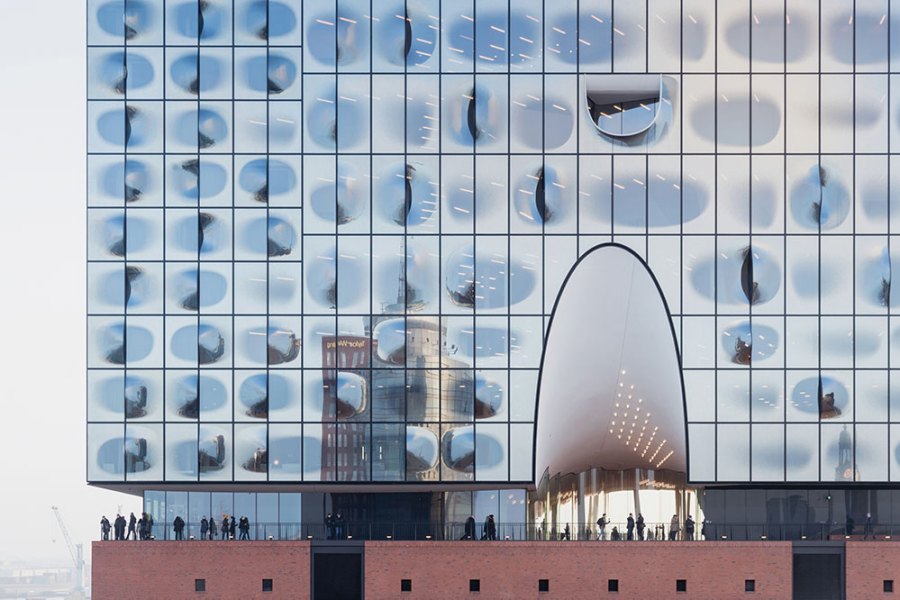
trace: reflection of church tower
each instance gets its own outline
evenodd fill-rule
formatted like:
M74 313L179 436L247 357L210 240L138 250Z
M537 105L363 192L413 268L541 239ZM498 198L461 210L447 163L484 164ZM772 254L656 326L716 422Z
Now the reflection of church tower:
M322 426L322 475L325 480L335 478L339 481L368 481L368 425L353 421L368 420L370 338L348 335L333 336L322 336L323 369L323 417L328 420Z
M397 299L395 303L383 305L382 311L387 314L403 314L407 312L421 312L424 308L425 304L419 295L418 290L409 284L407 275L408 261L407 251L404 241L401 245L399 254L401 258L398 284Z
M436 480L440 478L439 450L442 431L440 423L456 422L462 425L472 422L475 415L475 381L471 365L451 357L449 349L445 347L447 332L446 321L440 317L420 315L426 306L418 290L407 281L407 254L402 251L396 302L382 305L382 315L372 316L372 412L374 421L398 421L406 423L403 442L405 447L405 473L399 478L410 480ZM391 445L397 441L380 438L396 434L373 430L373 444L375 448ZM445 426L444 430L452 430L456 425Z
M845 424L839 436L838 451L838 461L835 473L835 481L853 481L858 479L858 474L854 478L854 468L852 450L852 437Z

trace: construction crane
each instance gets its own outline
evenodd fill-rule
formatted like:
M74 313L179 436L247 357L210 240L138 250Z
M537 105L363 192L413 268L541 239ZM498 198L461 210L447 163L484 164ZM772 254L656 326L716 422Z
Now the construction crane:
M72 597L75 598L84 598L83 574L84 572L83 547L81 543L74 543L57 506L50 507L56 518L59 527L75 567L75 580Z

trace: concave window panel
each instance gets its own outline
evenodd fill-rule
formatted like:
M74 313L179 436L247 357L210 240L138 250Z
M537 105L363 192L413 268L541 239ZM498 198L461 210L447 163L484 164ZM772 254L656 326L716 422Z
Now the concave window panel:
M271 450L272 458L270 465L269 477L273 480L299 480L302 476L302 438L299 424L270 425L269 432L269 446Z
M856 438L855 454L856 476L858 481L873 481L882 482L888 480L888 459L889 453L888 438L888 428L886 424L860 424L856 426Z
M165 443L166 447L165 460L166 465L165 479L171 481L184 481L197 480L199 460L198 427L194 424L167 424L165 431Z
M198 456L198 465L201 480L232 480L232 468L230 452L230 448L227 441L230 434L231 426L227 424L213 424L211 425L201 425L199 429Z
M123 442L124 426L120 424L90 424L88 428L87 442L88 460L87 470L90 481L111 481L115 480L122 481L124 477L124 446Z
M434 478L433 470L438 465L439 444L435 425L406 425L406 472L409 479L413 480ZM380 438L378 444L379 449L383 446L383 437L379 430Z
M662 76L658 74L624 75L585 75L585 83L587 106L590 119L600 133L615 138L630 138L646 132L655 124L660 112L662 96Z
M266 480L269 466L268 451L267 427L263 424L241 424L235 426L235 442L234 446L235 480Z

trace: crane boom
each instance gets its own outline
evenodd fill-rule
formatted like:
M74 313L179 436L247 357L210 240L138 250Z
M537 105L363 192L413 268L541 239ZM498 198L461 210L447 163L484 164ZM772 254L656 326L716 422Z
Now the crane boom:
M83 573L84 569L83 552L83 548L82 544L73 542L59 510L57 506L52 506L51 508L56 518L60 531L61 531L66 545L74 564L76 573L75 590L80 592L83 588Z

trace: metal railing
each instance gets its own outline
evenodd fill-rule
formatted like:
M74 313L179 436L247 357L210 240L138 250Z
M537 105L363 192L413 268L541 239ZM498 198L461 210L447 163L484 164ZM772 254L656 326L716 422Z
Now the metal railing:
M219 541L265 540L450 540L547 541L628 541L645 542L668 541L755 541L848 539L889 539L900 534L900 525L857 525L848 532L846 525L833 523L777 524L742 523L738 524L696 523L692 532L681 523L673 533L670 523L647 523L642 531L635 526L630 536L626 522L609 522L602 532L597 524L579 523L557 526L542 524L496 522L493 537L484 523L475 523L474 535L467 535L466 522L435 523L431 522L404 522L382 523L346 521L332 526L320 522L308 523L251 523L245 537L239 528L224 535L218 526L212 539ZM152 540L175 540L172 524L155 522L152 528ZM201 537L200 524L190 523L184 526L183 539L199 541ZM208 530L203 539L211 539Z

